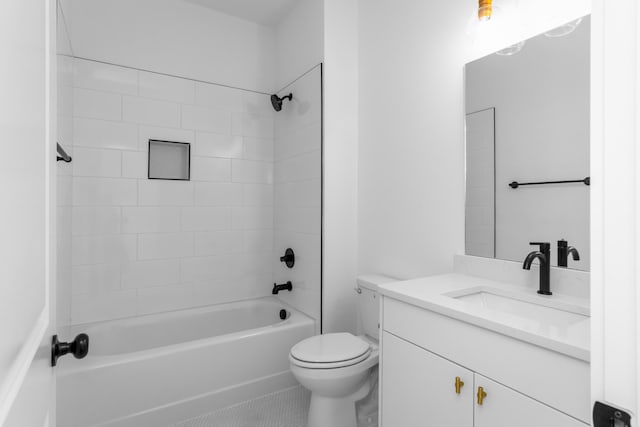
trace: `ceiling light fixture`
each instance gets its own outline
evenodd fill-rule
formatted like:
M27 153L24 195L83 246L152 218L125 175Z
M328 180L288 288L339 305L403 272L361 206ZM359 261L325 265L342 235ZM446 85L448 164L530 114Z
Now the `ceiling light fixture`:
M487 21L491 19L493 11L492 4L492 0L479 0L478 13L478 20L481 21Z

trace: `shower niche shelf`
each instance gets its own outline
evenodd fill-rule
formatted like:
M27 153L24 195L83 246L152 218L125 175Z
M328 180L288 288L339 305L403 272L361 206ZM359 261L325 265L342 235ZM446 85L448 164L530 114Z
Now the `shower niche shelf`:
M190 180L190 144L188 143L158 140L154 140L150 139L148 153L148 179L175 180Z

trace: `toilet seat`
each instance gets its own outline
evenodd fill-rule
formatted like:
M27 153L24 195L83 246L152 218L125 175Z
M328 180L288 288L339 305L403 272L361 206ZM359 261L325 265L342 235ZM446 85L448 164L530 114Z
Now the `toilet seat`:
M349 333L334 333L329 334L314 336L301 341L292 348L290 354L290 359L292 363L300 367L315 369L332 369L354 365L366 359L371 353L371 347L369 343L364 340Z

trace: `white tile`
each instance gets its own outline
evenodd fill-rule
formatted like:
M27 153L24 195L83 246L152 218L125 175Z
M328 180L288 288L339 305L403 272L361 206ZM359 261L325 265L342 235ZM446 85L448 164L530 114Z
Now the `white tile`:
M149 180L140 180L138 183L138 201L140 206L185 206L192 205L194 201L194 190L193 183L188 181Z
M232 225L231 207L190 207L188 208L182 208L182 231L203 231L226 230L230 230Z
M73 206L105 206L128 205L137 205L137 184L136 180L127 179L105 178L77 177L73 179Z
M122 176L126 178L139 178L137 179L147 178L148 174L148 153L144 152L122 152Z
M139 74L139 96L149 98L176 102L186 104L193 104L195 96L195 85L193 81L176 77L141 71Z
M122 287L126 289L173 285L180 283L180 260L161 260L157 261L145 261L122 264Z
M122 233L164 233L180 231L180 208L175 207L122 207Z
M214 158L206 157L192 157L191 162L191 179L195 181L220 182L226 182L231 181L231 159Z
M74 118L73 125L73 135L74 145L80 146L111 149L132 150L137 150L138 130L136 125L127 123L98 120L79 118Z
M80 59L75 59L74 64L74 69L73 82L75 87L125 94L135 95L138 89L137 82L137 71L129 68Z
M114 234L120 233L120 207L74 207L72 210L72 235Z
M273 182L273 173L274 167L273 163L248 160L232 159L232 181L242 183L262 183L267 184Z
M137 299L137 291L133 290L99 295L88 294L78 295L74 295L72 299L72 320L73 324L79 324L128 317L136 315Z
M252 160L273 162L274 158L274 140L267 138L255 138L243 137L243 151L242 158Z
M57 63L58 85L66 87L72 87L74 83L73 69L74 65L74 58L67 56L61 55L57 55Z
M232 214L232 228L235 230L266 230L273 229L273 207L266 207L254 206L252 207L234 207Z
M319 208L288 207L290 208L280 210L276 216L275 214L275 226L276 232L283 231L281 230L313 234L319 234L321 226L321 213Z
M179 105L171 102L147 99L143 98L124 96L122 101L123 105L123 121L142 124L171 127L178 127L180 114L179 109Z
M322 138L321 124L317 123L303 128L281 131L276 126L276 136L274 144L274 159L281 160L299 155L305 153L320 150Z
M155 259L160 259L188 257L193 255L193 233L156 233L152 234L142 234L138 235L138 259L142 260Z
M123 233L145 233L168 232L175 232L180 231L180 208L176 207L122 207L122 224L121 228Z
M219 134L204 132L196 132L196 143L194 147L193 154L199 156L226 158L238 158L242 157L243 151L243 138L229 135Z
M121 152L117 150L107 150L91 148L75 147L73 151L73 176L80 176L105 177L120 177L122 172L121 157Z
M163 127L147 126L139 126L139 142L138 146L140 151L148 152L149 144L149 139L157 140L188 143L194 144L195 140L194 131L181 129ZM192 156L193 154L193 146L192 148Z
M213 84L198 82L196 82L195 93L196 97L195 102L198 106L213 107L224 110L233 111L243 111L243 91L238 89Z
M103 264L112 263L117 263L123 261L134 260L136 252L136 236L132 235L99 235L95 236L73 236L72 260L73 265Z
M71 176L57 176L56 206L71 206L73 201L72 198L72 180L73 180Z
M169 286L167 287L160 287L146 288L138 290L138 306L137 313L140 315L176 310L186 308L194 304L193 294L193 290L191 286Z
M79 117L118 121L122 119L122 102L121 95L84 89L75 88L74 91L74 117Z
M121 288L120 273L120 264L98 264L96 265L74 266L72 269L72 287L74 295L89 294L103 294L117 291Z
M274 188L272 184L243 184L243 205L248 206L274 206Z
M230 183L221 183L195 182L195 204L198 206L238 206L242 204L243 196L243 189L242 184Z
M67 148L74 145L73 136L74 119L71 112L67 115L58 114L57 119L57 131L58 141L63 147Z
M272 252L274 248L273 247L274 233L270 230L259 230L255 231L244 231L243 238L243 251L248 252L258 252L265 253Z
M261 288L264 286L265 293L271 290L270 284L266 282L265 277L271 277L272 271L272 256L271 252L264 253L258 252L243 252L240 257L235 257L232 261L235 279L238 280L238 285L242 282L248 283L252 282L258 284Z
M275 187L274 204L279 207L288 207L292 206L301 207L315 207L319 208L321 204L321 183L319 179L310 180L278 183Z
M275 162L274 167L274 179L275 183L319 179L321 176L321 154L320 150L309 153L306 153L298 156Z
M196 106L182 105L182 128L189 129L212 132L222 134L230 134L231 128L231 114L226 110L215 108L211 108Z
M187 258L181 260L181 282L205 283L231 281L233 278L232 258L239 256L236 254L228 254L216 256Z
M233 113L232 118L232 134L246 137L265 138L274 138L274 118L271 116L258 114L242 113Z
M216 231L214 232L201 232L195 234L195 256L201 256L218 255L230 253L234 253L242 251L243 241L243 236L242 232L232 231Z
M270 95L248 91L242 91L243 101L243 106L242 111L253 115L260 115L275 118L276 114L271 103Z

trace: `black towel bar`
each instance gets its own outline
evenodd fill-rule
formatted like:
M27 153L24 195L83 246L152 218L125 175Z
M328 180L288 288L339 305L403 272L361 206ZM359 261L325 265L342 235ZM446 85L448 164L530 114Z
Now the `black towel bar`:
M550 181L539 182L519 183L516 180L508 184L511 188L516 189L520 186L537 185L557 184L570 183L582 183L588 186L590 185L590 177L585 177L587 178L576 180L572 180Z

